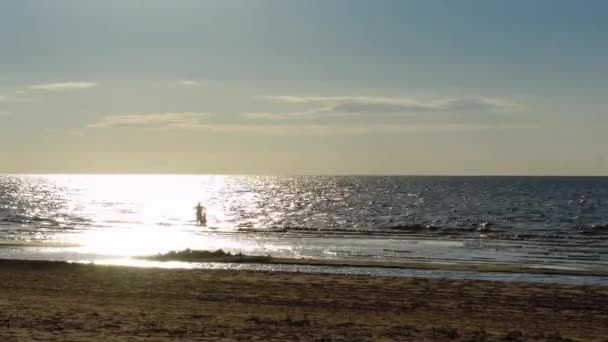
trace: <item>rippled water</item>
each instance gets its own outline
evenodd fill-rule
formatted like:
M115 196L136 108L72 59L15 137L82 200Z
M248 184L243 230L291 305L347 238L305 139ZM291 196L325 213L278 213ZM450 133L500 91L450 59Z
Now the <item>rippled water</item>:
M256 254L334 258L368 258L412 261L518 263L548 267L589 269L606 268L608 261L608 178L528 177L311 177L98 175L29 176L0 176L0 244L4 245L5 254L25 245L36 248L38 255L57 249L62 253L79 253L97 258L143 254L183 248L204 249L222 248ZM200 201L207 209L207 227L195 226L194 206Z

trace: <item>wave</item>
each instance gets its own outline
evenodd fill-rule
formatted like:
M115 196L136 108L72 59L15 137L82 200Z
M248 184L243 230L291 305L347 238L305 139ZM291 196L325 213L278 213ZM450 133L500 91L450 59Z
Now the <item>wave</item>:
M555 231L543 229L521 231L517 229L502 228L498 225L481 223L469 227L449 226L442 227L433 225L413 224L383 225L366 228L317 227L294 226L257 228L253 227L238 227L235 231L246 233L283 233L329 235L348 235L387 236L414 235L418 236L425 235L429 236L460 237L473 237L487 239L520 240L536 240L567 239L572 238L592 240L599 240L608 239L608 225L573 226L563 231Z

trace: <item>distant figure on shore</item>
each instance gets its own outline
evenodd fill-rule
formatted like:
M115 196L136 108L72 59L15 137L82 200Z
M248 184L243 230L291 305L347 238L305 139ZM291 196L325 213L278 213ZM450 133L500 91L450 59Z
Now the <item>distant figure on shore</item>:
M205 209L201 204L200 202L199 202L196 207L196 217L197 225L201 225L201 226L206 224L206 214Z

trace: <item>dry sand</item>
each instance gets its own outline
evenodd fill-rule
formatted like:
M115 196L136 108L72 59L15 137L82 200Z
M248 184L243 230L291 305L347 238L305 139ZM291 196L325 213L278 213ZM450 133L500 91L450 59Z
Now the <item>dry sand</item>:
M222 341L288 341L292 340L331 341L433 341L450 340L473 341L512 340L568 341L567 340L608 341L608 287L586 287L478 281L460 281L319 274L239 271L176 270L66 264L62 263L0 260L0 341Z

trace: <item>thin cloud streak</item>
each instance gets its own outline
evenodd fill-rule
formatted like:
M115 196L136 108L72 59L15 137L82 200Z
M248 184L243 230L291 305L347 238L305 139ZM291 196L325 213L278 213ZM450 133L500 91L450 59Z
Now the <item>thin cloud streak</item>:
M202 125L190 127L193 130L204 131L207 133L239 133L289 137L300 136L323 136L327 137L336 136L354 136L380 134L380 135L391 134L420 133L431 132L468 131L478 131L490 129L525 129L536 128L532 125L518 124L508 125L497 127L492 125L482 124L454 124L435 125L437 124L358 124L336 125L308 124L254 125L232 124Z
M87 127L96 128L118 128L122 127L137 128L184 128L196 126L200 124L200 119L208 115L206 113L184 112L179 112L177 113L160 113L138 114L111 115L103 117L101 121L90 125Z
M453 113L475 111L485 111L492 112L513 111L520 110L522 106L514 102L501 99L477 97L448 98L431 101L424 101L406 98L364 97L343 96L339 97L318 97L296 96L262 96L262 98L270 101L283 103L319 105L328 111L348 113L413 113L436 112L444 112Z
M92 128L116 128L145 129L171 131L202 131L212 133L234 133L291 136L318 136L380 134L397 134L409 132L436 130L475 130L493 128L520 128L527 127L525 122L519 122L519 117L502 114L522 107L518 104L500 99L478 97L462 98L444 98L426 102L410 99L374 97L309 97L287 96L267 96L263 99L275 102L297 104L310 104L313 108L285 113L261 112L242 113L236 119L223 116L216 116L210 121L203 120L210 116L205 113L184 112L110 115L87 127ZM486 115L490 112L498 112L493 115Z
M39 100L38 99L25 96L24 96L28 92L21 90L17 91L14 91L10 93L5 93L4 95L0 95L0 103L27 103L36 102Z
M205 86L208 84L203 82L192 80L182 80L175 83L176 85L181 86L190 87Z
M263 124L248 124L240 122L208 123L200 120L208 115L201 113L166 113L162 114L120 115L104 117L100 122L87 126L91 128L116 129L140 129L160 131L190 131L210 133L233 134L248 134L278 136L335 136L381 134L397 134L436 131L471 131L498 128L491 125L483 124L460 124L456 123L440 124L416 124L388 123L365 124L358 123L338 124L297 123ZM529 128L533 126L523 125L499 126L504 129Z
M85 135L82 131L76 130L74 130L69 132L69 135L74 136L81 137Z
M35 90L53 91L72 90L85 89L92 88L98 86L98 84L93 82L57 82L55 83L51 83L32 85L28 87L28 89Z
M286 113L257 112L247 113L242 113L240 116L247 119L276 120L301 119L316 119L318 114L321 114L330 112L334 109L331 107L322 107L320 108L314 108L310 110Z

